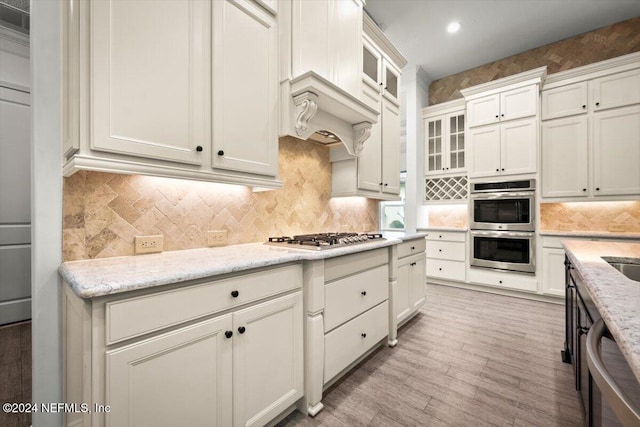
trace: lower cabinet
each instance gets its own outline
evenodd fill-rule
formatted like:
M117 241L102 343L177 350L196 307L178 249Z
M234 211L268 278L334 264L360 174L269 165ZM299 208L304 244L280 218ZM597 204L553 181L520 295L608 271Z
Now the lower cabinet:
M465 282L466 278L466 232L454 232L434 231L428 233L427 237L426 266L426 275L428 278L449 280L460 282Z
M399 258L398 265L397 282L394 294L394 312L399 324L407 319L417 312L424 304L426 300L426 275L425 271L426 265L425 254L424 253L400 259Z
M301 265L289 265L202 284L178 287L160 292L137 293L129 297L115 296L92 300L79 300L66 285L63 306L64 319L65 402L108 405L111 411L88 414L69 414L63 425L124 427L201 426L264 426L296 403L304 394L302 272ZM111 316L116 305L147 307L148 314L141 310L137 315L141 321L159 304L165 307L169 297L176 305L183 305L186 297L192 297L194 289L207 290L213 288L228 289L211 303L211 315L202 316L202 305L195 301L179 310L181 323L158 331L148 329L134 338L110 344L107 332L119 322ZM278 291L270 281L290 278L286 286L280 283ZM264 286L258 287L254 279L262 276ZM255 302L242 304L242 298L253 298Z
M565 257L565 253L564 249L543 247L542 252L542 270L543 274L542 287L543 294L552 295L561 297L565 297L565 268L564 263Z

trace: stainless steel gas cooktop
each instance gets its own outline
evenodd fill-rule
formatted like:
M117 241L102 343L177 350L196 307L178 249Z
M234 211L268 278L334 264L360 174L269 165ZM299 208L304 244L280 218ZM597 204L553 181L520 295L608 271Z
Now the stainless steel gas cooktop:
M285 236L273 237L269 237L265 244L283 247L288 247L298 249L323 250L347 246L355 244L365 243L374 240L384 240L382 234L378 233L336 233L323 233L299 235L295 235L292 237Z

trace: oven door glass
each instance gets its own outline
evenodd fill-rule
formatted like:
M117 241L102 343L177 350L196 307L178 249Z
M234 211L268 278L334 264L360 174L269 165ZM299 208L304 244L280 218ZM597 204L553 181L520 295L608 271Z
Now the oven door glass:
M534 258L533 233L472 232L473 246L473 256L472 265L493 268L527 272L535 272ZM507 234L512 235L507 238Z
M472 228L483 229L522 230L533 231L534 224L532 210L534 202L532 197L519 197L515 198L507 197L498 197L494 198L477 198L473 199Z

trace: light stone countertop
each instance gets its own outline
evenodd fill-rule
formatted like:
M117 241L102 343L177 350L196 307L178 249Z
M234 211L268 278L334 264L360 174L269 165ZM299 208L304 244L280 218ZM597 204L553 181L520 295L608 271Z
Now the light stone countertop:
M636 377L640 382L640 283L629 279L601 258L603 256L640 258L640 243L612 242L577 241L562 241L567 254L583 281L607 327L615 339L621 351L627 360Z
M419 228L418 231L426 232L427 233L433 231L454 232L465 232L469 231L468 228L452 227L427 227L425 228Z
M621 239L640 240L640 232L618 232L596 231L541 231L538 233L542 236L574 237L589 237L602 238Z
M262 243L241 244L222 247L172 251L155 254L106 258L66 262L57 269L59 273L77 295L82 298L91 298L135 290L199 279L292 262L325 259L389 246L400 243L400 239L388 239L324 250L315 250L288 248L266 245Z
M424 239L428 234L425 232L407 232L397 231L399 232L393 231L384 231L382 233L385 238L390 239L390 238L397 239L404 241L412 240L422 238Z

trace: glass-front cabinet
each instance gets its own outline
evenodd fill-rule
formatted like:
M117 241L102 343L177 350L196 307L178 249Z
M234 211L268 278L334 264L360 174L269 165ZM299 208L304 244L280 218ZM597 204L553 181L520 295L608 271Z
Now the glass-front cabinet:
M439 175L453 173L465 172L465 115L464 110L437 116L425 117L424 121L425 129L425 175Z

